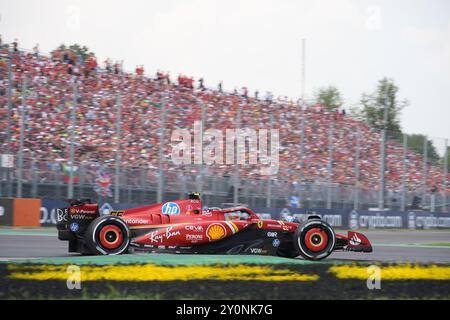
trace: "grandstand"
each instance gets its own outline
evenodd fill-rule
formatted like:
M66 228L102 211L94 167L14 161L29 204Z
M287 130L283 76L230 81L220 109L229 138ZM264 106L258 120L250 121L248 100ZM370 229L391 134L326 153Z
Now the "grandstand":
M176 193L197 187L200 170L205 181L202 187L212 203L217 195L223 203L229 199L236 171L235 165L187 166L174 166L171 161L170 131L179 128L191 129L194 121L200 121L203 107L205 128L235 129L239 112L242 127L257 129L273 127L280 129L280 170L276 176L260 176L257 166L246 165L238 168L242 202L262 206L268 193L273 199L272 205L285 206L293 195L299 195L303 206L351 207L358 196L358 206L365 207L375 206L380 180L380 132L340 111L331 112L319 105L301 105L290 99L257 99L244 94L232 93L195 85L183 78L181 82L170 80L167 75L159 73L154 77L145 76L141 68L135 73L123 72L119 66L100 68L93 59L82 60L64 52L56 52L50 56L18 49L11 52L8 44L1 47L0 76L0 153L18 154L20 146L20 129L23 80L27 78L27 92L26 125L23 154L25 159L23 180L26 185L26 193L42 196L57 185L55 196L64 198L65 192L59 189L65 184L63 166L69 163L70 130L72 126L70 113L74 98L73 83L77 84L76 96L75 153L76 164L79 169L76 175L76 195L90 195L99 166L113 175L117 149L116 139L117 101L120 96L121 114L121 198L133 202L148 201L154 194L158 180L158 170L162 165L166 192ZM423 155L404 148L401 141L389 139L386 146L386 190L393 198L405 192L407 204L418 193L424 198L438 196L444 211L450 189L448 183L450 177L441 164L425 160ZM12 122L8 124L8 85L12 90ZM12 58L12 84L8 80L8 55ZM324 190L329 190L332 203L328 203ZM7 176L2 172L3 190ZM8 140L8 126L11 134Z

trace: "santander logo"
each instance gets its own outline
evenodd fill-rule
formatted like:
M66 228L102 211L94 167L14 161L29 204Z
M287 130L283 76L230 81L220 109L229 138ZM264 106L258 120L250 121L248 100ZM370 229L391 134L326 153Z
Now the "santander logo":
M128 218L130 219L125 219L125 220L128 224L137 225L144 225L149 224L149 221L145 219L135 218Z

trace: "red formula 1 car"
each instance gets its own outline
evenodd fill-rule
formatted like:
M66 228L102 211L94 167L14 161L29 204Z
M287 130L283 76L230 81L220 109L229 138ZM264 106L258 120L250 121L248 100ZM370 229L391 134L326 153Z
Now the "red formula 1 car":
M173 253L243 254L273 255L292 258L299 256L309 260L320 260L339 250L362 252L372 252L372 247L368 239L360 233L349 231L347 236L337 234L330 225L316 216L310 216L306 222L300 223L275 220L261 219L251 209L244 207L202 209L202 203L197 193L189 194L189 199L175 201L112 212L108 215L99 216L98 204L91 204L84 201L72 201L70 207L58 210L57 220L58 236L60 240L69 241L69 252L77 252L85 254L112 255L138 251Z

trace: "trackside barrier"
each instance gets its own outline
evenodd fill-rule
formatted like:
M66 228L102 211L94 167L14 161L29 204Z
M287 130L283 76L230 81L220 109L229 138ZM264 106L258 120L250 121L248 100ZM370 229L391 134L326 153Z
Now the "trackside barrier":
M259 207L253 209L262 219L285 219L289 216L293 216L300 221L305 221L310 215L317 215L333 226L338 228L363 229L387 228L408 229L423 229L450 228L450 213L434 213L423 211L375 211L336 209L313 208L315 209L293 208L269 208ZM69 205L67 202L59 200L43 199L40 211L40 222L41 226L51 226L56 224L58 213L58 209ZM100 204L100 214L107 214L112 210L118 210L137 207L146 204L132 203L109 203L105 202ZM8 216L0 216L0 225L7 225ZM0 199L0 205L8 209L8 202Z
M255 213L269 215L274 219L281 219L292 216L301 221L305 220L312 215L317 215L335 227L338 227L354 229L365 228L369 229L382 228L413 229L423 229L450 228L450 213L434 213L423 211L374 211L356 210L334 209L325 209L321 208L313 209L291 208L254 208Z
M30 227L40 227L40 215L41 199L13 198L0 198L0 225L5 226Z
M0 198L0 225L3 226L12 226L13 224L13 205L14 199L12 198Z

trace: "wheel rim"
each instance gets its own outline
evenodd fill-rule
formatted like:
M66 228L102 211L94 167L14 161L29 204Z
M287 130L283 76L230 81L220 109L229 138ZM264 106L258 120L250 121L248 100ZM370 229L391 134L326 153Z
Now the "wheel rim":
M305 235L305 244L308 249L313 252L319 252L326 248L328 244L328 236L324 229L318 228L311 228L313 229L308 230Z
M99 236L99 241L102 246L107 249L116 249L122 245L123 241L123 235L122 231L118 226L114 225L107 225L101 229Z

